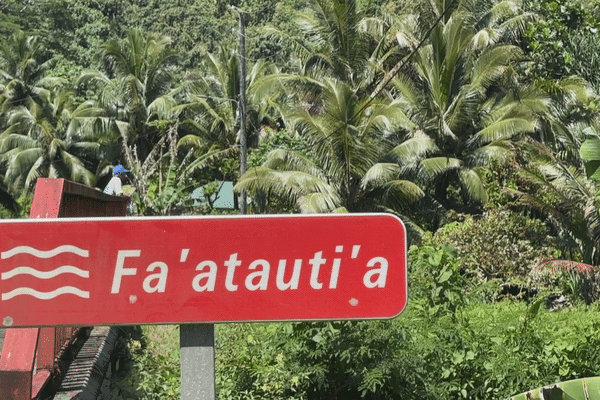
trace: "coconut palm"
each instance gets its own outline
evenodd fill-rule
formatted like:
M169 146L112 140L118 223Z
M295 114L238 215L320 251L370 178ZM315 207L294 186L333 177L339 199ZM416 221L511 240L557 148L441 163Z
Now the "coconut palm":
M19 194L22 189L26 191L32 189L37 177L65 178L89 185L94 184L95 176L85 167L83 158L93 153L98 144L89 142L81 134L80 127L99 115L101 110L93 107L87 102L75 107L73 101L74 94L72 90L59 88L48 91L49 96L44 106L32 101L28 107L19 107L9 112L8 127L0 136L0 163L4 171L4 181L13 193Z
M520 12L516 2L509 0L498 2L466 0L449 3L441 1L428 2L431 14L437 16L446 12L433 28L430 36L423 46L417 49L411 62L398 72L389 94L397 99L404 112L417 126L410 141L423 142L423 137L429 138L431 147L427 149L419 148L427 155L423 158L415 158L406 153L410 146L397 154L400 163L411 170L424 184L428 183L434 197L443 204L450 204L448 189L452 186L459 188L463 200L486 201L487 196L480 174L480 168L493 158L504 160L512 148L512 140L535 131L540 115L548 111L550 99L544 92L533 86L508 86L515 73L511 65L520 61L522 50L509 42L522 32L526 22L535 16ZM412 49L418 42L418 28L426 25L415 15L402 16L404 29L398 32L399 45Z
M214 147L223 149L235 146L239 132L238 109L239 81L239 67L237 54L222 47L217 54L207 53L203 59L203 64L206 75L189 79L184 84L184 89L187 95L188 108L184 111L185 119L184 126L188 127L191 133L183 137L180 142L180 146L188 146L202 152Z
M593 181L586 178L583 168L566 164L555 156L548 148L537 144L524 148L533 160L531 167L521 170L527 189L515 190L505 189L517 197L524 206L536 210L554 229L557 236L563 240L563 248L568 258L573 259L581 258L584 263L595 265L600 264L600 200L597 195L599 186Z
M21 106L27 106L32 102L36 102L42 106L44 102L43 98L45 91L44 87L54 78L45 78L45 74L53 61L44 56L43 49L39 37L27 35L19 30L0 44L0 115L5 115L13 108Z
M238 158L240 138L239 98L240 90L240 78L239 58L238 53L224 47L216 53L208 53L203 59L203 69L207 73L200 77L190 74L178 90L178 94L182 99L180 119L183 136L177 144L180 148L192 153L190 160L194 160L186 168L186 175L193 174L199 181L226 180L238 180ZM276 126L280 112L277 108L281 105L276 101L281 93L281 85L269 78L277 71L272 63L263 60L259 60L247 66L246 87L246 136L248 148L254 147L263 139L269 136ZM214 161L212 165L201 161L208 158Z
M292 204L302 212L317 212L346 211L351 212L383 210L401 213L405 206L423 196L421 189L411 181L402 179L402 172L399 166L387 158L396 143L396 131L400 126L412 124L400 113L396 104L373 103L365 107L365 100L360 98L346 83L330 78L321 83L315 80L312 84L321 86L324 111L317 115L311 115L308 110L300 106L290 120L292 129L306 141L311 150L309 155L292 150L278 149L271 152L262 166L249 169L240 179L236 186L236 190L246 189L252 194L262 191L288 204Z
M267 30L291 48L290 73L284 76L286 83L294 89L295 101L304 102L306 107L319 111L320 105L318 85L310 85L310 80L301 79L306 76L315 79L329 77L342 81L357 89L357 94L361 97L372 91L377 83L377 78L383 75L383 65L387 62L395 60L398 56L395 41L395 24L391 17L377 17L367 14L366 8L360 7L360 2L353 0L310 0L304 12L298 12L295 20L297 25L297 35L273 29Z
M236 145L239 141L239 95L240 91L239 64L239 54L223 46L217 53L207 53L202 64L206 74L197 78L190 78L183 86L185 112L181 115L191 134L182 138L179 144L190 146L203 151L212 148L226 149ZM259 60L247 66L246 89L247 127L248 143L250 147L257 145L261 131L265 126L274 127L279 113L277 109L278 103L274 100L277 93L275 89L276 85L271 80L265 81L265 77L273 76L277 68L271 63L264 60Z
M537 84L547 95L551 99L548 112L538 114L539 118L539 124L533 137L550 148L555 154L560 159L574 165L582 165L579 150L590 133L594 136L593 119L590 114L580 111L587 108L590 101L595 98L594 90L589 83L579 77L571 76L556 81L548 80L540 80Z
M174 106L174 101L169 95L174 86L173 65L177 55L168 38L152 34L145 35L140 29L130 29L125 41L114 40L101 45L101 55L107 68L107 74L96 71L85 72L80 78L80 82L93 83L99 88L97 104L107 110L107 116L113 118L119 131L129 145L136 146L141 159L145 158L159 139L160 131L151 122L157 118L157 114L165 113Z
M297 22L305 34L305 40L295 46L297 56L304 61L303 66L305 70L315 68L328 70L332 76L356 86L357 83L362 82L361 74L365 69L370 56L371 44L367 37L363 24L366 23L354 0L347 1L335 0L312 0L304 13L299 14Z

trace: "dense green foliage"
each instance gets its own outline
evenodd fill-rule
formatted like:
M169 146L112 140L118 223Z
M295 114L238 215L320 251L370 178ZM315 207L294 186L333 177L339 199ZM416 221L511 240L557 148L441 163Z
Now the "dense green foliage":
M113 372L112 399L119 400L135 399L162 400L175 400L181 398L179 366L179 329L175 326L146 326L141 329L137 327L127 327L121 328L121 336L117 343L115 354L118 359L117 367Z
M507 211L490 211L475 219L471 216L467 216L464 221L450 223L441 228L426 242L451 244L456 248L461 259L461 266L466 273L480 276L483 282L490 279L501 278L506 281L514 277L521 277L526 276L540 259L550 259L561 258L560 251L554 248L553 238L549 235L548 230L541 221L530 219L522 215L511 213Z
M600 117L598 105L599 0L415 0L400 3L386 0L241 0L219 1L189 0L4 0L0 10L0 217L26 216L38 177L66 178L102 189L114 165L123 164L129 169L136 215L219 213L209 199L225 181L234 181L236 192L249 191L253 213L342 212L388 212L400 216L409 228L410 305L402 315L389 321L230 325L218 326L217 385L222 399L272 398L277 399L499 399L556 381L598 375L597 303L600 256ZM178 398L177 332L167 327L144 328L145 341L123 341L125 366L116 395L125 398ZM249 148L249 169L241 175L239 150L244 139ZM245 54L240 54L240 20L246 21ZM201 186L206 201L194 202L190 194ZM156 341L171 343L165 350Z
M461 274L459 258L451 247L413 246L410 251L409 306L399 317L386 321L342 321L307 323L251 324L226 324L217 326L216 375L218 394L220 399L361 399L502 399L544 384L600 374L600 340L597 335L600 324L596 306L579 305L568 310L549 312L545 310L542 295L528 304L510 299L486 304L481 302L481 292ZM147 339L155 343L142 350L138 341L133 341L133 351L139 354L134 368L139 378L120 380L115 393L136 389L140 398L176 398L178 359L178 327L144 327Z
M600 83L598 51L600 44L598 37L598 30L600 26L600 4L596 1L590 0L544 1L528 1L528 6L542 17L539 21L529 26L526 34L528 47L531 51L532 67L535 73L545 78L558 78L571 75L581 76L596 86Z

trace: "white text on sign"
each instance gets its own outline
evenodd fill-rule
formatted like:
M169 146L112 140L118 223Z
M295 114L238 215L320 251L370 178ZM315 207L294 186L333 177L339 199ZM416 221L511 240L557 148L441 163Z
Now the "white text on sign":
M344 255L344 246L338 245L333 253L334 257L324 258L324 251L315 252L312 257L306 261L302 259L281 259L274 262L264 259L258 259L247 262L237 253L230 254L229 258L220 263L221 269L215 260L203 260L194 267L198 273L189 284L195 292L213 292L219 281L227 291L236 292L242 284L247 291L268 290L272 269L276 275L275 282L276 288L281 291L298 289L302 281L316 291L325 288L336 289ZM138 267L127 266L135 263L133 259L142 256L142 251L138 249L118 250L112 281L111 294L119 294L123 278L138 276ZM154 261L145 268L147 274L142 281L142 288L147 293L164 293L168 285L169 267L164 261ZM378 255L366 261L362 283L367 288L385 288L389 261ZM356 259L360 250L361 245L353 245L351 252L350 259ZM181 262L185 260L190 249L182 249ZM328 283L322 278L328 272Z

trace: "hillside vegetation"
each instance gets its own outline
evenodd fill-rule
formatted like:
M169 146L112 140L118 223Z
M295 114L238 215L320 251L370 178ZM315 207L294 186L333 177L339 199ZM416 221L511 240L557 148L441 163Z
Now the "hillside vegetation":
M399 2L379 0L240 1L172 0L3 0L0 7L0 217L26 217L37 177L64 178L102 189L118 163L127 166L133 192L133 215L238 214L214 208L214 196L225 181L234 183L236 193L249 193L251 214L388 212L401 217L409 231L409 307L398 318L388 321L218 325L217 330L217 385L220 399L501 399L554 382L598 375L598 266L600 262L600 174L599 53L600 3L596 0L415 0ZM124 336L115 397L162 399L179 398L177 327L143 327L144 338ZM247 170L240 163L240 146L245 141L249 149ZM239 41L241 15L246 26L245 40ZM192 191L202 187L201 199L192 199Z

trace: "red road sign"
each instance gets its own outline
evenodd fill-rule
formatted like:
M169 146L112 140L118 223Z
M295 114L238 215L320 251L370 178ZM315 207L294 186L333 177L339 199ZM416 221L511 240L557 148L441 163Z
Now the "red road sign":
M344 215L148 218L52 219L0 221L0 321L7 327L78 325L307 320L392 318L403 310L407 301L407 264L405 227L397 217L386 214L348 214Z

